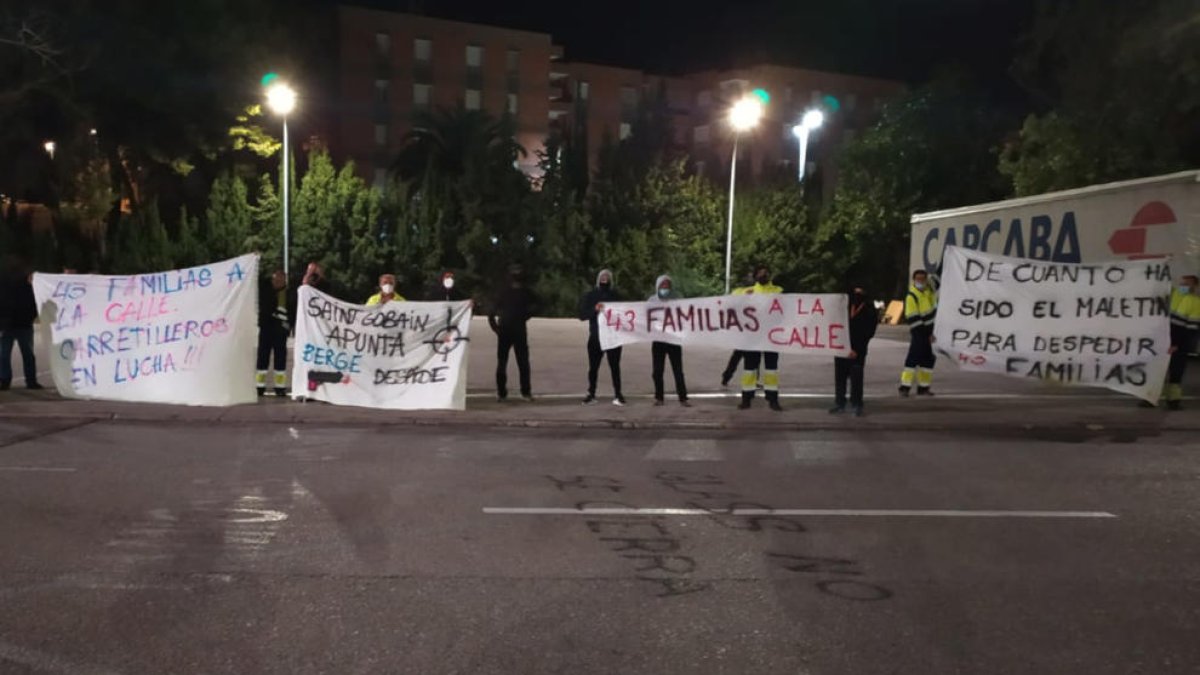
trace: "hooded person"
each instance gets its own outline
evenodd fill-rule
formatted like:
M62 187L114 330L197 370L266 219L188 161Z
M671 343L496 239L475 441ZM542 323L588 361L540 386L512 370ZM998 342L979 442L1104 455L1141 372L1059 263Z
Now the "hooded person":
M497 362L496 375L497 397L500 402L507 399L507 364L510 350L515 352L519 374L521 397L527 401L532 401L530 366L526 323L535 314L539 306L538 299L527 286L524 271L518 264L509 268L509 284L494 298L488 317L489 326L497 336Z
M602 360L607 357L613 384L614 394L613 405L624 406L626 401L622 393L621 384L620 363L622 348L618 347L608 350L601 350L598 328L598 317L604 303L621 300L614 289L613 275L610 269L603 269L597 274L595 287L582 296L578 314L580 321L589 321L589 336L587 346L589 367L588 372L588 392L582 403L588 405L597 402L595 397L598 371Z
M456 287L455 273L449 270L445 270L427 292L427 300L432 301L444 301L448 302L465 300L466 296Z
M11 362L14 345L20 349L26 389L39 390L44 387L38 382L36 362L34 351L34 324L38 316L38 308L31 280L32 276L28 266L15 256L9 255L7 268L0 280L0 390L9 390L14 375Z
M850 352L849 357L835 357L835 406L829 410L831 414L839 414L845 411L847 402L846 391L846 382L850 382L850 393L849 402L855 416L861 416L864 410L863 405L864 371L869 342L875 334L878 323L878 314L873 302L866 295L862 287L856 286L850 290L848 307Z
M665 360L669 358L675 383L676 393L681 404L686 407L690 407L682 364L682 346L655 340L652 344L652 378L655 390L655 406L664 405L664 380ZM672 278L667 274L662 274L655 281L655 293L647 299L649 305L666 304L679 298L674 292Z

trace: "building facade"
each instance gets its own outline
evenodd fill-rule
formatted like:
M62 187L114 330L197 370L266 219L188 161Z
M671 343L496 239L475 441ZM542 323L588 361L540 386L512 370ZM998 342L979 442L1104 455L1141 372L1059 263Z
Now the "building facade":
M828 193L836 179L835 150L876 119L882 104L902 91L904 86L893 81L770 65L666 77L632 69L565 60L549 34L507 29L406 14L344 6L339 9L339 96L334 149L339 156L354 160L362 177L382 183L414 118L422 109L460 107L513 117L517 140L526 152L519 167L531 176L536 174L539 153L550 134L566 134L576 125L583 125L592 167L606 139L616 143L633 133L639 110L652 97L664 96L673 126L673 145L689 154L699 173L715 177L729 174L733 136L725 118L732 103L755 89L765 89L771 96L761 123L739 140L739 170L750 174L797 169L798 142L791 130L808 108L822 108L827 122L810 136L808 166ZM829 96L837 100L837 110L830 109Z

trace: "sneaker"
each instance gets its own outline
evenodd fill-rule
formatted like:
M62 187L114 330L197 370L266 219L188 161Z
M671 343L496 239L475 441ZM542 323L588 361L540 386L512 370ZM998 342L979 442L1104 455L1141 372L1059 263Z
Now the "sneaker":
M911 387L901 385L898 390L901 397L908 397L910 393Z
M43 390L44 386L35 381L35 382L29 383L25 386L29 390Z
M843 413L846 409L845 405L836 405L828 410L829 414L837 415Z
M918 387L917 392L917 396L934 396L934 394L931 389L932 388L926 387Z
M257 393L258 397L264 397L266 392L266 391L265 387L258 387L257 389Z
M505 395L497 395L496 399L498 403L503 403L507 402L507 396Z
M864 410L863 406L859 405L853 407L853 415L856 417L862 417L864 414Z
M652 404L656 407L664 406L666 402L662 399L655 399L654 404Z
M689 400L685 399L681 399L679 404L683 407L692 407L692 405Z
M626 406L626 401L623 396L615 396L612 402L614 406Z
M274 389L276 397L285 397L289 394L286 388L278 387Z
M1179 411L1183 409L1181 401L1177 400L1167 401L1167 409L1173 411Z
M779 412L783 411L781 404L776 400L769 401L769 406L772 411Z
M596 399L594 395L589 394L585 397L581 403L583 405L591 405L597 403Z
M534 397L530 394L521 394L523 395L521 397L523 401L531 403L534 401Z

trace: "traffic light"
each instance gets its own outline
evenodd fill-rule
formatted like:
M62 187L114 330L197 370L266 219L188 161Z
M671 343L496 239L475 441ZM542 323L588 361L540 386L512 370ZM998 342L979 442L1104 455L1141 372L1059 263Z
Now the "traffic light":
M827 94L822 97L822 103L829 111L835 113L839 111L841 106L840 102L836 97Z
M764 106L768 104L770 99L770 95L766 90L761 88L757 88L751 92L754 96L758 98Z

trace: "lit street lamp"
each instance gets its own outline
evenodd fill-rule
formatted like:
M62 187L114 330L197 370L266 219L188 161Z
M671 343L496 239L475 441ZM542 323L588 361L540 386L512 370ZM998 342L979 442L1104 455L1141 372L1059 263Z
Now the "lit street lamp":
M741 133L754 128L762 117L767 92L758 93L762 90L756 90L754 94L743 98L734 104L729 113L729 123L734 132L734 142L732 155L727 235L725 275L725 294L730 293L732 236L733 228L734 200L738 143Z
M43 147L46 152L49 156L52 161L56 150L56 142L52 140L48 140L43 143Z
M824 115L820 110L813 109L806 112L803 117L800 124L795 125L792 130L799 142L799 155L798 178L802 184L806 174L807 151L809 132L823 125Z
M282 116L282 167L281 171L282 183L283 250L283 267L286 278L290 279L289 252L289 144L287 118L296 106L297 94L293 89L283 82L271 82L277 78L271 76L263 77L264 84L269 84L266 93L268 107L276 114Z

